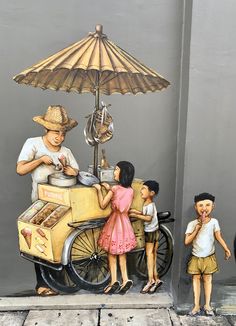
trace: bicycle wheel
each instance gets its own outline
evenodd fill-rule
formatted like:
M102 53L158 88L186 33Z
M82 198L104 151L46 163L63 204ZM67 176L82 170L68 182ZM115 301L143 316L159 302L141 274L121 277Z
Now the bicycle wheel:
M58 291L64 293L73 293L79 290L80 288L79 284L76 283L72 281L68 273L67 267L64 267L61 271L57 271L45 266L41 265L40 264L40 269L42 277L48 286L54 290L54 291Z
M83 289L91 289L98 290L104 287L108 284L110 277L109 267L108 266L107 253L101 248L97 244L99 235L101 230L101 227L97 228L89 229L81 231L78 231L71 243L70 256L70 261L68 265L69 269L70 276L74 282L78 282Z
M173 238L171 233L167 227L163 225L160 225L159 230L159 236L157 254L157 271L160 277L161 277L167 273L171 265L173 256ZM135 259L136 273L139 277L143 278L147 278L148 274L147 273L147 267L145 249L136 253L135 254Z

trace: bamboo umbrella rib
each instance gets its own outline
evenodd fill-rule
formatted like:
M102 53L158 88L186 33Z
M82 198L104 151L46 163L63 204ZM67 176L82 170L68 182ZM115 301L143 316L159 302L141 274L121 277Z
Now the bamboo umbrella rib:
M122 68L122 66L119 59L118 59L116 55L114 57L112 51L110 49L108 45L107 47L107 40L104 40L106 52L112 64L112 70L117 73L120 72L124 72L125 70L123 66ZM109 68L108 70L110 70Z
M101 57L101 62L100 69L103 71L110 70L111 72L111 68L112 64L110 58L107 53L105 43L105 39L103 38L102 37L100 45L101 47L100 55Z
M69 92L70 89L73 84L77 74L77 69L73 69L75 70L69 71L69 74L67 76L66 80L65 80L63 85L61 89L67 92Z
M90 69L98 70L99 72L99 38L96 38L94 43L92 49L91 55L90 55L87 67L87 69L92 70ZM98 55L96 55L97 53Z
M81 55L77 60L73 67L78 69L80 68L85 70L88 69L90 58L91 55L93 51L94 41L94 39L93 38L91 43L90 41L89 47L88 45L82 52Z
M122 65L125 69L124 69L128 74L128 72L132 72L132 69L130 67L130 63L128 67L127 63L129 63L129 62L120 56L119 56L117 51L114 50L112 46L111 46L109 42L106 43L107 47L111 52L112 56L115 56L117 59ZM133 67L136 71L137 72L139 71L134 67Z

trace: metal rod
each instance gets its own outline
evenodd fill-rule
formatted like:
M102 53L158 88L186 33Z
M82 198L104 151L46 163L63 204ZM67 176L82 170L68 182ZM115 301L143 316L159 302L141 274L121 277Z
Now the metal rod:
M97 178L98 176L98 143L96 143L94 147L94 156L93 169L93 173ZM97 78L97 82L95 96L95 105L96 111L99 110L99 94L100 96L99 91L99 74L98 72Z

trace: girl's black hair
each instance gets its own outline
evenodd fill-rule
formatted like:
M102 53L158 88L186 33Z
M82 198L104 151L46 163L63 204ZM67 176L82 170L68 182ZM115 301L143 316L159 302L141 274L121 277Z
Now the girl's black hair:
M131 186L132 182L134 177L135 169L132 163L131 163L127 161L121 161L116 164L120 169L119 183L124 187L127 188Z

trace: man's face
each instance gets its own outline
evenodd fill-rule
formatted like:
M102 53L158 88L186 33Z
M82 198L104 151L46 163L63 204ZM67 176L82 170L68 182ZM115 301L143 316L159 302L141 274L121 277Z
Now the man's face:
M149 188L145 185L143 185L140 192L141 194L141 198L145 200L148 198L152 197L154 196L154 192L149 190Z
M195 209L198 215L198 216L202 216L203 214L204 213L205 213L205 217L208 217L211 213L214 207L214 203L210 200L206 199L208 200L203 200L196 203L195 205Z
M62 141L63 142L65 138L65 132L59 131L48 130L46 134L47 141L53 146L57 147L57 146L61 145Z

